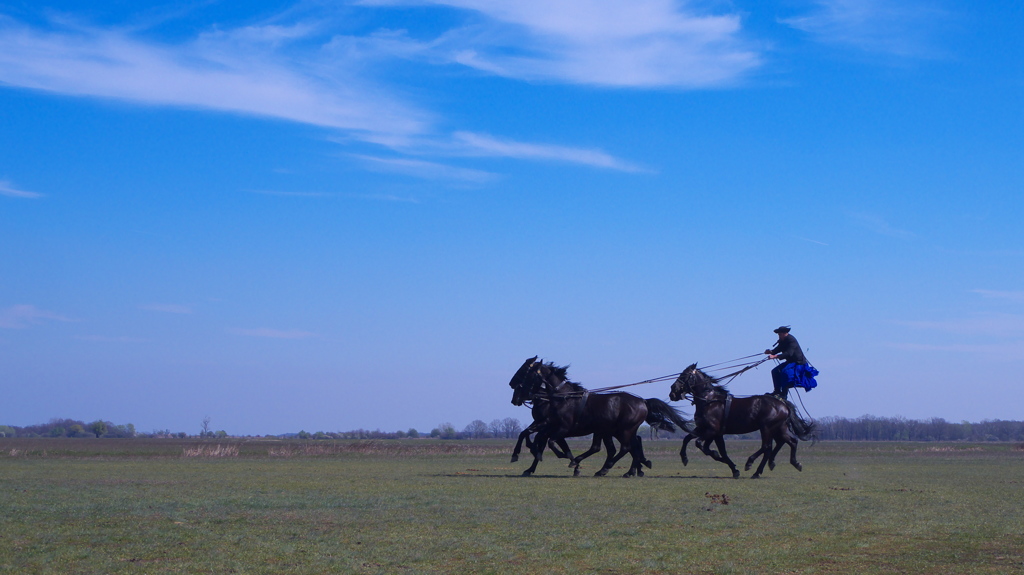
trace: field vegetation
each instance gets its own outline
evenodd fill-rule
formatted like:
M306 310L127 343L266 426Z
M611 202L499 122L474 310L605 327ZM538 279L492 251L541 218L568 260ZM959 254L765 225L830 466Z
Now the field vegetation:
M562 573L1024 573L1024 446L1012 443L821 442L801 445L802 474L780 459L778 467L757 481L730 478L726 466L692 453L688 468L678 461L679 440L645 442L645 449L655 465L643 479L591 478L601 459L584 462L584 476L574 479L563 461L548 456L531 479L518 476L528 462L509 463L510 440L409 440L352 441L0 438L0 573ZM730 453L740 461L757 448L753 442L731 441Z

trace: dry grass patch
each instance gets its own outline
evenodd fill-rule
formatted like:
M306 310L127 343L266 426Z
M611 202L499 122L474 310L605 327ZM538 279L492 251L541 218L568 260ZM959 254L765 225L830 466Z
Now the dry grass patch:
M218 444L214 446L208 445L200 445L183 448L182 457L186 458L193 457L205 457L209 458L224 457L237 457L239 454L239 448L237 444L222 445Z

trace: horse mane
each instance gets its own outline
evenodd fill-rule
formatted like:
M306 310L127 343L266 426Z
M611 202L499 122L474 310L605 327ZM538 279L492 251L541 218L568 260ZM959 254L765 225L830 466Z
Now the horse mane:
M720 379L710 375L695 367L695 371L708 383L713 391L716 395L729 394L729 392L725 384L720 383Z
M550 369L553 375L561 379L566 382L569 382L567 371L568 372L569 365L563 366L556 366L553 362L549 362L544 364L548 368Z
M585 388L581 385L568 379L568 366L556 366L552 361L544 364L545 366L551 370L550 376L560 379L562 383L558 386L567 385L574 391L585 391Z

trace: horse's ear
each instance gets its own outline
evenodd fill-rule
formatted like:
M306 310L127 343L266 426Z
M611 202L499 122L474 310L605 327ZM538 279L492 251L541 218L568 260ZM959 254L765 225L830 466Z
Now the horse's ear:
M697 364L696 362L687 367L687 370L696 370L697 368Z
M524 363L531 363L535 362L538 358L539 356L536 355L532 358L527 359Z

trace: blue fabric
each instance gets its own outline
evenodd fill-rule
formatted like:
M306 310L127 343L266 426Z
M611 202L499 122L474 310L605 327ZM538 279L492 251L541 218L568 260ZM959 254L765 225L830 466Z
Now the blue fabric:
M819 371L809 364L805 364L787 363L782 368L782 372L787 379L790 387L801 387L808 391L818 386L814 376L819 375Z

